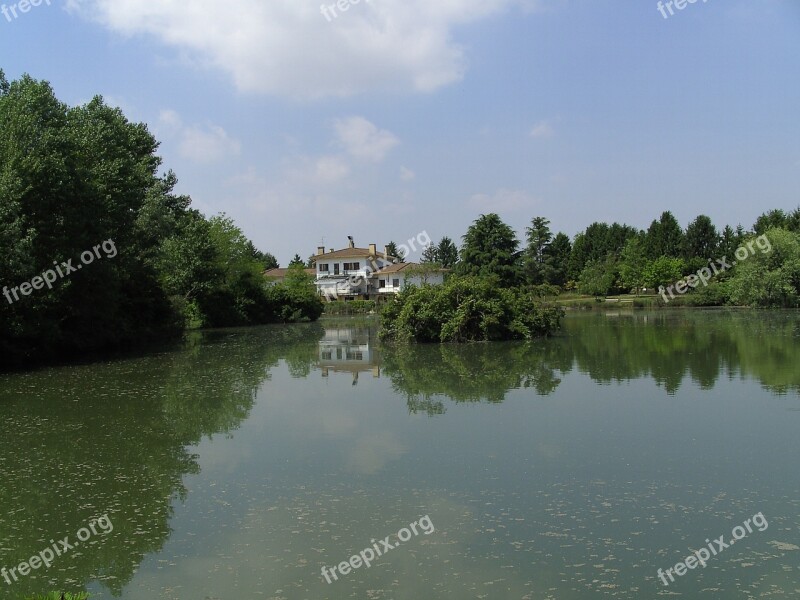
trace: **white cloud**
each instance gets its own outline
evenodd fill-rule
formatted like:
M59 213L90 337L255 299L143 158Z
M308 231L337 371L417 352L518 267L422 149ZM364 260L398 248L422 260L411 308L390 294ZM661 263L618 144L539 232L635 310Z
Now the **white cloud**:
M236 140L231 138L223 128L216 126L211 126L206 130L196 127L191 127L185 130L183 139L180 145L180 152L182 156L198 163L209 163L216 162L227 157L238 155L241 150L241 144Z
M530 136L536 138L549 138L554 135L554 131L552 125L547 121L541 121L535 125L530 133Z
M400 173L401 180L408 182L413 180L417 177L414 171L404 166L401 166Z
M179 114L172 110L162 110L159 116L158 129L165 132L166 139L175 139L181 156L194 162L207 164L217 162L231 156L235 156L241 153L241 145L239 141L231 138L221 126L209 125L202 127L197 125L185 126Z
M371 122L362 117L350 117L345 119L337 119L334 125L338 143L348 154L358 159L373 162L382 162L390 151L399 144L399 140L389 131L381 130Z
M466 70L465 49L453 40L455 28L498 14L514 5L537 6L537 0L378 0L356 4L330 22L321 14L320 3L296 0L193 0L189 3L169 0L67 0L68 9L100 23L114 31L128 36L147 35L176 50L177 55L194 66L217 69L227 73L240 91L262 93L299 98L317 98L377 91L430 92L462 79Z
M322 183L334 183L343 180L350 172L350 168L346 161L341 157L337 156L324 156L316 160L315 179Z
M468 202L471 207L482 212L511 212L525 208L533 207L539 203L538 199L527 192L519 190L512 190L503 188L498 190L493 195L483 194L477 194L472 196Z

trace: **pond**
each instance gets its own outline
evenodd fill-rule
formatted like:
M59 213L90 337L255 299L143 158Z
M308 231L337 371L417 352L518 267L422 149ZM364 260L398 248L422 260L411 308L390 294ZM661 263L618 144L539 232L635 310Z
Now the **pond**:
M800 321L799 313L713 310L570 312L558 337L527 343L392 347L379 344L375 319L335 319L313 324L195 333L184 344L137 357L0 376L0 568L0 599L51 590L89 591L93 600L214 599L518 599L649 598L676 593L686 598L796 597L800 592ZM694 553L707 566L676 567Z

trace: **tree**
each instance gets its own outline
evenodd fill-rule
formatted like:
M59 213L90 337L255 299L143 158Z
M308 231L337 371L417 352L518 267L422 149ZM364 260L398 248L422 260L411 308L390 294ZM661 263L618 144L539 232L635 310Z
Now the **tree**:
M753 227L753 229L756 235L760 235L773 228L783 228L785 229L788 222L788 218L785 212L780 209L774 209L760 215Z
M324 306L314 284L314 278L305 271L301 263L290 266L283 282L267 288L265 292L273 312L270 320L284 323L316 321L324 311Z
M454 242L448 237L443 237L437 247L437 258L442 267L448 269L453 269L458 261L458 249Z
M546 282L546 276L545 253L547 249L552 241L553 237L549 227L550 222L544 217L534 217L530 226L526 228L526 233L527 245L524 252L523 259L523 265L525 277L528 283L534 285L538 285Z
M108 349L157 336L164 337L175 331L175 320L154 265L162 239L142 234L139 218L150 210L160 212L173 205L180 212L180 202L172 202L170 177L159 177L161 159L155 155L158 144L144 124L129 123L120 110L106 106L100 96L73 109L58 101L50 85L27 76L10 83L2 76L0 82L0 247L3 281L13 286L31 280L65 260L79 265L82 254L106 241L120 252L92 261L91 268L83 268L12 305L5 302L0 310L0 362L18 361L91 350ZM169 225L169 217L152 219Z
M652 260L662 257L672 257L677 258L683 256L684 240L684 234L678 222L670 211L664 211L658 221L653 221L648 229L645 240L645 250L648 258Z
M716 228L709 217L704 215L699 215L687 228L684 243L684 252L683 257L688 261L695 259L702 259L701 262L705 264L708 260L716 257L719 251L720 237Z
M628 239L639 234L638 230L628 225L613 223L610 227L607 223L595 222L588 227L584 232L577 235L573 244L569 264L568 278L575 280L579 279L584 268L592 261L604 261L609 254L619 257Z
M388 256L397 258L400 262L404 261L406 257L405 252L401 250L395 242L391 241L386 245L386 249Z
M621 285L628 290L634 290L638 294L641 289L646 286L646 280L644 274L649 262L645 255L644 240L642 235L628 240L622 252L619 267Z
M739 260L728 284L732 302L737 305L782 308L793 308L800 307L800 234L779 228L769 230L757 238L749 241L757 251L748 256L746 260Z
M578 288L581 294L596 296L603 296L607 295L616 289L618 276L618 266L615 257L610 253L605 260L593 260L589 262L582 272L578 281Z
M787 217L787 221L785 227L788 230L795 233L800 233L800 206Z
M270 256L260 254L229 218L222 216L209 220L191 207L191 198L173 194L178 179L171 171L161 174L161 158L156 154L159 144L143 123L130 123L120 109L107 106L99 95L80 107L70 107L58 101L49 84L25 76L10 84L0 72L0 255L0 278L20 284L52 271L53 284L15 302L0 302L0 362L31 364L33 359L46 359L83 352L104 351L179 334L182 325L265 323L271 313L264 293L261 273ZM56 278L55 265L69 262L74 270Z
M289 268L293 267L298 266L302 268L305 268L305 263L299 254L295 254L289 264Z
M721 258L725 257L729 258L733 257L736 250L741 244L743 240L743 230L740 225L738 230L736 231L727 224L723 230L718 248L718 253Z
M437 248L434 244L430 244L423 249L421 261L423 263L439 263L438 252Z
M494 278L501 286L513 286L519 281L518 257L518 250L519 243L513 230L501 220L497 214L492 213L487 215L481 215L469 228L463 239L459 272L464 275Z
M545 258L544 262L547 267L545 271L545 282L549 284L563 287L566 283L568 279L568 269L572 246L570 239L565 233L558 233L544 251Z
M264 271L272 269L279 268L280 266L275 256L267 252L262 252L257 249L252 242L248 241L249 247L249 251L252 257L259 262Z
M662 286L666 287L674 284L682 278L685 267L683 259L661 256L648 263L643 273L644 281L647 287L657 288Z

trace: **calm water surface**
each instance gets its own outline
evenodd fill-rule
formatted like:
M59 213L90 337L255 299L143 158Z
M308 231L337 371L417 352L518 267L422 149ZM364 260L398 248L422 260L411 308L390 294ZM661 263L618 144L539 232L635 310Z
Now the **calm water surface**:
M799 598L800 589L800 315L793 313L702 311L623 312L570 314L559 338L533 343L387 348L379 345L374 320L338 320L309 325L214 332L191 336L184 346L145 357L0 376L0 567L11 568L78 530L105 513L114 525L10 586L0 578L0 599L53 589L88 590L94 599L463 599L704 598ZM436 531L413 537L375 562L327 584L321 572L428 514ZM722 534L728 542L733 528L760 512L768 523L665 588L657 575Z

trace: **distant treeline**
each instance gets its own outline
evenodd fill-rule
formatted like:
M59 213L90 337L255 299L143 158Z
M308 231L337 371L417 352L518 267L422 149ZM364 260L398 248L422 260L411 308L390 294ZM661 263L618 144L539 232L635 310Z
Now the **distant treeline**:
M422 262L437 263L452 269L456 275L490 278L503 287L531 286L555 292L563 290L598 296L616 293L636 293L671 286L686 278L692 285L681 287L692 294L695 305L717 305L730 304L765 307L800 307L800 212L799 208L790 213L777 209L764 213L748 231L741 224L735 229L728 225L719 230L708 216L700 215L683 229L671 212L666 211L644 231L626 224L595 222L572 239L564 233L553 234L545 217L535 217L527 228L525 244L519 242L513 229L496 214L481 215L468 229L459 251L448 237L426 249ZM690 278L703 268L713 275L704 283Z
M186 327L214 327L317 319L323 310L309 279L299 268L281 285L265 286L263 270L278 265L273 256L258 250L224 214L210 219L190 207L191 198L173 193L177 180L173 173L159 174L162 159L156 154L159 144L144 124L130 123L119 109L108 107L99 96L83 106L70 107L58 101L49 84L25 76L10 84L0 70L0 252L4 258L0 262L0 364L25 363L30 359L118 348L179 333Z

